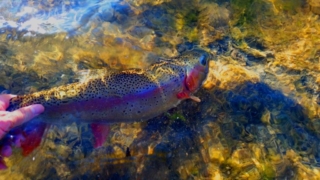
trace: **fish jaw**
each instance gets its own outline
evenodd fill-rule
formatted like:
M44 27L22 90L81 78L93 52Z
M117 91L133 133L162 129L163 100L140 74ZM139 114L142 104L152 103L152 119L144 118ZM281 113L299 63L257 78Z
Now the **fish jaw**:
M181 55L185 57L181 59L183 59L185 64L186 64L185 69L186 75L185 73L185 78L183 82L184 86L183 90L179 93L178 92L177 96L179 99L190 99L196 102L200 102L200 98L197 97L193 95L201 86L203 82L206 78L209 70L209 61L212 57L209 53L203 50L199 49L195 49L195 50L187 52L183 55Z
M184 86L183 90L177 94L177 98L180 99L190 99L196 102L201 102L200 98L197 97L192 94L194 93L199 89L207 75L208 70L207 69L206 67L201 65L198 65L193 68L188 70L187 71L187 75L184 80L183 82Z

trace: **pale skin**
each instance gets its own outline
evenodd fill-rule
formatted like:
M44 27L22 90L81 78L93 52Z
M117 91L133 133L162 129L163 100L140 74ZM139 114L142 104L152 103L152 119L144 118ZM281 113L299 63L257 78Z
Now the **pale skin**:
M44 107L42 105L38 104L32 105L25 107L21 108L11 112L5 110L8 108L10 99L14 97L15 97L15 95L7 94L2 94L4 95L0 95L0 140L13 128L18 126L32 119L40 114L44 111ZM0 170L2 169L6 169L7 167L3 161L3 157L8 157L11 155L12 151L12 147L9 145L5 145L0 148ZM16 146L19 146L20 143L17 143Z
M22 124L32 119L43 112L44 111L44 107L42 105L38 104L33 105L21 108L12 112L9 112L5 110L9 107L9 102L11 98L15 97L15 95L7 94L2 94L4 95L0 95L0 139L2 139L5 135L8 132L13 128Z

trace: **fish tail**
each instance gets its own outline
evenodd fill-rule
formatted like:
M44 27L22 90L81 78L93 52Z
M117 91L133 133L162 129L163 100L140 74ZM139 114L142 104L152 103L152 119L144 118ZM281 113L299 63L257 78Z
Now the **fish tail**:
M40 145L44 134L49 125L43 122L37 122L37 124L33 126L26 126L29 128L23 128L25 129L22 132L23 139L19 142L21 143L22 155L25 156L29 155L34 150Z
M6 135L0 142L0 170L2 169L6 169L7 167L4 161L4 158L9 157L12 155L12 148L14 147L21 148L21 152L23 156L27 156L31 153L39 146L40 146L44 133L45 135L45 130L49 127L48 124L47 124L43 122L38 121L34 122L31 122L13 129L9 132Z

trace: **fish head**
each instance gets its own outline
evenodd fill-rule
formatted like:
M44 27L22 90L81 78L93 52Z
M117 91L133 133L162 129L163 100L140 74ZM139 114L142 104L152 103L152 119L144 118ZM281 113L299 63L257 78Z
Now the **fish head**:
M184 65L185 63L185 68L186 76L184 84L186 89L191 93L195 92L199 89L203 82L206 78L209 70L209 61L212 57L211 54L201 49L192 49L194 50L187 51L181 54L180 58L182 58Z

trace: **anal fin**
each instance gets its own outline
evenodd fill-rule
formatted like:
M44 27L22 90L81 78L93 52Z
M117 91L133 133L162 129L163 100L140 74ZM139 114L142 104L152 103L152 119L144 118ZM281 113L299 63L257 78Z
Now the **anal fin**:
M92 123L91 126L92 131L95 139L94 148L96 148L101 147L103 143L104 143L107 138L108 135L110 131L110 126L105 124L100 124Z

